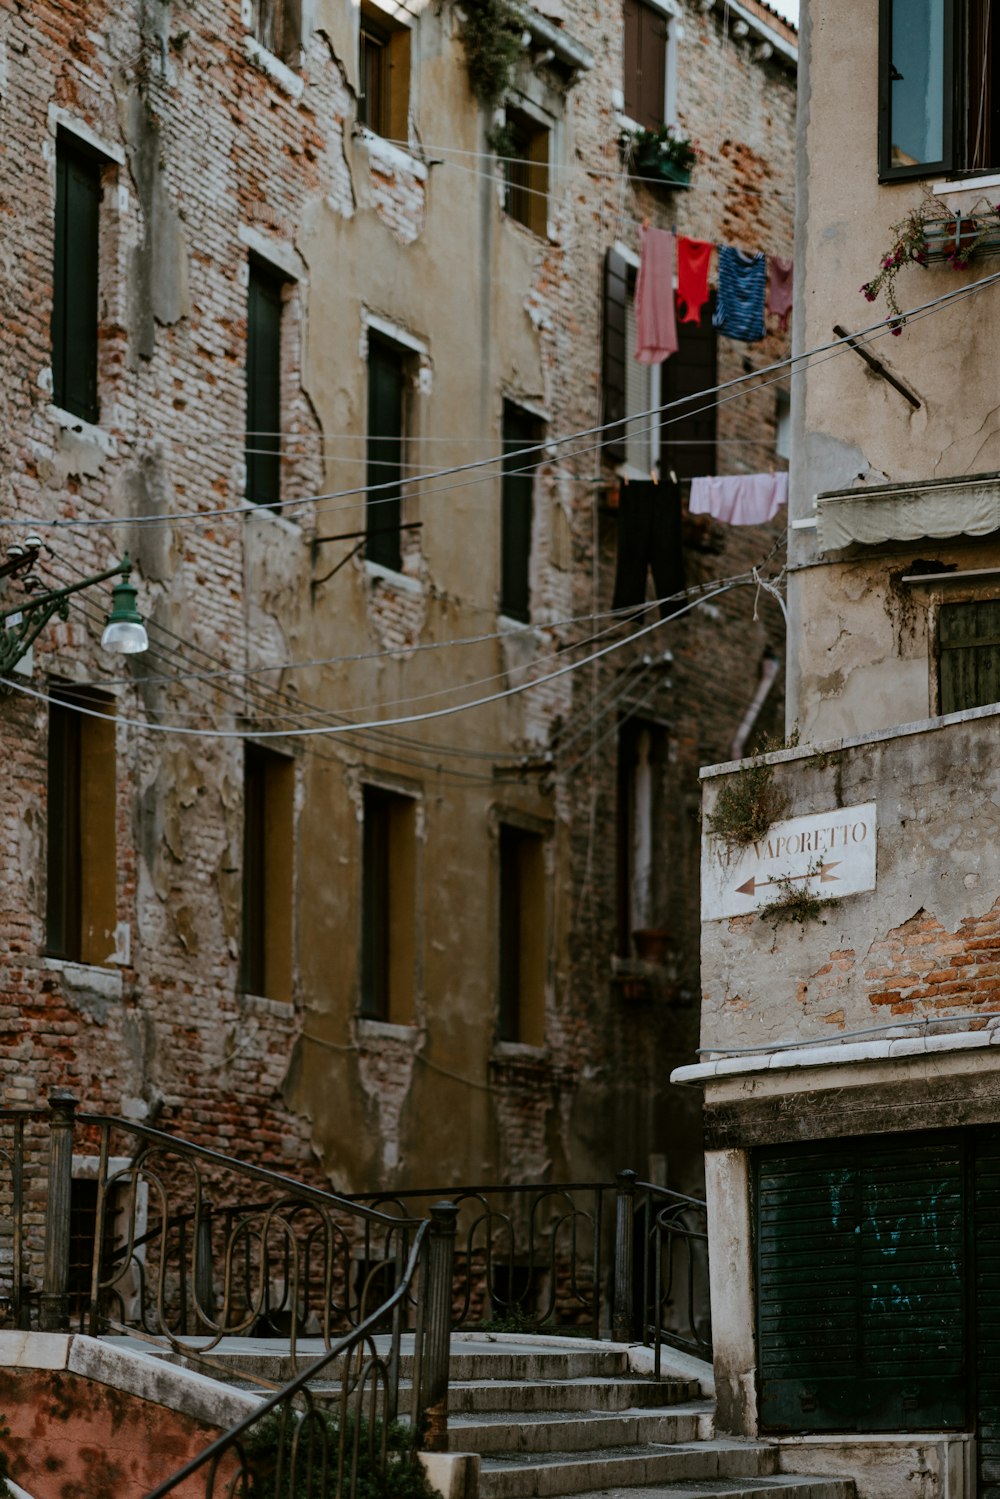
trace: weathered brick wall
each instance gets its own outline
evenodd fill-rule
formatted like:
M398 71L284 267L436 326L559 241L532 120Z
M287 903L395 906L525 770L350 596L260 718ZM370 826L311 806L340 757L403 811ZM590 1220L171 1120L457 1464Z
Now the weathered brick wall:
M425 171L351 137L355 108L347 11L323 0L298 74L249 53L237 9L218 0L154 9L43 2L5 8L7 68L0 97L0 191L6 253L0 262L0 516L24 521L207 512L240 504L244 475L247 252L267 249L294 273L283 315L284 494L335 497L272 515L46 533L45 577L99 570L129 544L151 628L151 653L119 672L97 650L103 603L91 597L38 643L33 686L53 675L108 684L124 717L190 725L207 739L118 728L118 918L131 926L131 962L96 977L44 959L46 776L45 705L12 694L0 706L0 738L7 773L0 852L0 1019L5 1101L35 1101L54 1085L72 1085L88 1108L130 1112L239 1154L354 1189L436 1179L598 1174L663 1153L679 1186L696 1179L696 1097L669 1100L666 1075L697 1044L697 766L724 758L754 690L764 641L782 646L776 607L765 599L753 624L753 590L728 593L651 637L675 662L648 710L670 728L661 857L670 862L673 953L651 1001L625 1002L613 988L616 742L605 692L645 642L505 704L379 741L357 736L295 747L298 831L296 1003L288 1007L239 994L243 730L328 721L334 712L450 701L456 680L494 689L562 662L554 648L591 630L552 622L609 608L617 524L603 497L614 476L596 453L556 452L538 469L532 578L534 635L420 654L413 647L497 630L497 491L472 482L423 498L415 478L403 506L425 529L406 536L405 585L366 571L359 558L313 589L345 551L309 542L364 525L363 508L340 492L365 481L361 303L425 342L411 399L417 463L431 467L496 451L503 393L544 409L552 436L600 421L601 275L605 248L619 238L635 248L642 217L697 235L790 254L794 88L786 66L752 60L752 41L722 43L719 17L688 4L679 56L679 117L706 151L689 193L653 194L623 176L612 95L620 86L621 12L610 0L574 7L568 26L596 59L566 96L562 157L552 171L548 241L502 218L451 10L424 15L410 130L427 142ZM373 773L421 790L418 1003L410 1037L360 1033L355 1020L360 783ZM104 170L99 430L58 415L48 400L55 122L53 104L125 158ZM521 1061L495 1055L495 822L498 806L551 826L547 1049ZM774 390L720 408L720 468L755 471L773 463ZM781 528L737 532L702 523L688 528L689 582L739 574L769 551ZM584 727L571 759L498 778L489 758L544 749ZM788 346L775 334L756 347L720 343L719 379L768 363ZM359 661L244 677L225 673L340 655ZM760 726L777 722L777 689Z

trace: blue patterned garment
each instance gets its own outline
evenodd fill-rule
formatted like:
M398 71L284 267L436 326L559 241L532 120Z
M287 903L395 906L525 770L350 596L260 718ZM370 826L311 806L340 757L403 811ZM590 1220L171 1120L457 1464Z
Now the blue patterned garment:
M716 310L713 316L713 325L722 335L749 343L765 337L764 315L766 280L766 259L764 253L749 254L731 246L719 245L718 250L718 289Z

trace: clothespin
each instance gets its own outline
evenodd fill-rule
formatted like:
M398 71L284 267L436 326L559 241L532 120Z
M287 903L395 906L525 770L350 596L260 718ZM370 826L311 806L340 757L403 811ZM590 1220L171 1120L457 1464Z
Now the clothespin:
M645 231L649 229L650 225L650 220L649 216L645 216L642 222L642 229Z
M672 467L669 471L669 476L672 483L676 485L678 482L678 478L675 470Z
M654 486L657 486L659 482L659 475L658 466L654 465L651 471L650 479Z
M629 475L626 469L623 475L623 482L625 487L628 487L629 483Z

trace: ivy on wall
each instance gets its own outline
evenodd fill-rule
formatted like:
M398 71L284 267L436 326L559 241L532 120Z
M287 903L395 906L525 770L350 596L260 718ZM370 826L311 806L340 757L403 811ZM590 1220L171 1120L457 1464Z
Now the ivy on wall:
M474 95L489 111L494 111L503 103L511 85L515 66L520 54L525 26L523 18L511 0L461 0L464 19L461 29L470 85ZM504 127L494 127L488 134L489 144L501 154L510 154L510 144Z

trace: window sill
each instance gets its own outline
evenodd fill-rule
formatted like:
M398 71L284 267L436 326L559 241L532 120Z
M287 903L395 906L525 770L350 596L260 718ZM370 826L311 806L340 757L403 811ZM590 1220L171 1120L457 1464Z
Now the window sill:
M276 526L287 534L302 537L302 529L299 522L286 516L283 512L271 508L265 504L258 504L252 501L244 500L245 511L248 518L252 516L259 519L261 524L267 526Z
M84 990L107 999L121 1000L123 991L122 975L119 969L80 963L60 958L45 957L42 964L48 971L59 974L68 988L75 990Z
M551 1060L549 1048L516 1041L495 1041L492 1050L492 1060L499 1062L524 1062L534 1064L545 1064Z
M373 582L382 581L390 586L415 595L422 595L426 589L422 580L406 573L389 568L381 564L365 559L364 564L364 570L367 577Z
M420 1038L420 1030L414 1025L404 1025L358 1016L356 1022L356 1032L358 1040L377 1042L392 1040L415 1046Z
M1000 186L1000 173L994 173L973 178L956 179L949 181L942 181L931 184L931 191L933 195L940 196L958 193L971 192L981 193L987 189Z
M114 436L104 428L58 406L51 402L48 407L49 414L55 425L63 430L68 431L99 448L106 456L115 457L118 452L117 442Z
M239 996L241 1009L245 1012L255 1013L259 1015L286 1020L291 1025L294 1018L294 1010L292 1002L273 999L243 991Z
M361 145L366 149L371 159L393 170L401 170L423 182L427 181L428 171L427 164L416 157L407 149L380 136L363 125L357 125L356 130L356 137Z
M274 54L267 50L254 38L248 35L243 38L244 55L251 64L257 67L275 82L286 94L295 99L300 98L305 87L301 76Z

